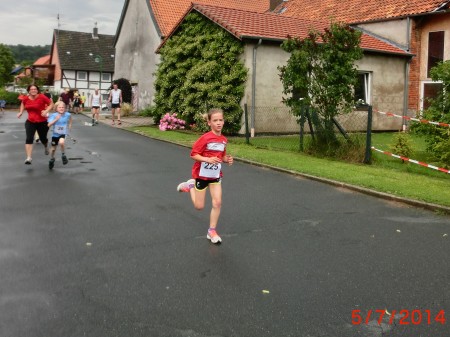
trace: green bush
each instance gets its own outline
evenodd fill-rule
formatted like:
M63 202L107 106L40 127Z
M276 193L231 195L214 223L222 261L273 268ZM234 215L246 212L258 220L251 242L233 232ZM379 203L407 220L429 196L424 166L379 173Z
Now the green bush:
M431 69L431 77L433 81L440 81L442 84L442 88L435 99L429 99L430 106L427 110L423 111L421 118L431 121L445 123L450 123L450 98L449 94L450 90L450 60L439 62L440 63ZM417 123L417 124L412 125L411 130L419 134L426 135L427 151L435 156L440 163L447 166L450 165L450 133L448 127L437 126L430 124Z
M129 116L133 111L133 105L129 103L123 103L120 110L123 117Z
M223 110L225 119L224 132L229 133L236 133L240 128L241 117L243 112L240 103L244 93L245 82L247 78L247 70L239 57L244 52L243 43L222 28L205 19L201 14L191 13L185 19L178 30L166 43L160 50L161 60L156 73L155 89L155 101L156 107L154 112L155 122L158 123L161 117L168 112L175 113L189 124L196 124L198 128L204 130L205 126L202 115L212 108L219 108Z
M12 106L19 106L21 102L18 98L20 94L16 92L9 92L2 88L0 88L0 99L1 99L5 100L7 105Z
M146 107L146 108L139 111L139 116L146 117L155 117L156 113L156 106L154 106L150 105Z
M413 152L413 147L412 142L410 137L407 133L401 132L400 132L395 135L394 135L392 144L390 144L390 149L393 154L399 155L401 156L410 158L414 151ZM405 162L404 160L401 161Z

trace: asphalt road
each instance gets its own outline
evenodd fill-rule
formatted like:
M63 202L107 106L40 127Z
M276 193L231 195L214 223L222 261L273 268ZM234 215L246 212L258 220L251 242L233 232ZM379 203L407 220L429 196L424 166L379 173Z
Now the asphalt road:
M177 183L190 177L189 149L151 139L105 125L88 127L84 116L75 116L73 136L78 142L68 145L69 165L63 166L58 155L54 170L50 171L42 145L35 146L32 166L24 165L24 120L18 120L11 111L0 117L0 337L227 337L296 336L319 337L388 336L441 337L450 336L450 309L449 252L450 218L430 212L324 184L237 162L231 167L224 167L223 208L218 230L224 240L221 246L212 245L206 238L210 203L203 212L194 210L186 193L176 193Z

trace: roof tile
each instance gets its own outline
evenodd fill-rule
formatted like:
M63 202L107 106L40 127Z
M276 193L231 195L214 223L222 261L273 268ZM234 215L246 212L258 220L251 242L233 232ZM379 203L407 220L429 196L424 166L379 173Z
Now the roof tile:
M198 4L194 4L189 12L196 11L202 14L222 27L239 39L250 38L257 39L261 38L282 41L289 37L305 38L311 30L321 31L330 25L328 23L294 18L276 15L271 13L259 13L230 8ZM377 51L388 53L408 55L405 51L395 46L363 33L361 41L361 46L364 50Z
M48 55L46 55L39 58L32 64L34 65L46 65L50 64L50 60L51 56L50 54Z
M201 4L219 6L229 8L239 8L245 10L257 12L261 13L267 11L269 7L269 0L200 0L196 1L188 0L177 0L173 1L167 0L148 0L154 13L163 37L167 36L174 28L178 23L180 19L186 12L194 2Z
M385 19L430 13L436 10L442 6L448 8L450 1L446 0L344 0L289 0L280 5L276 11L280 13L282 8L286 8L281 15L314 20L328 21L332 20L350 23L356 23L370 21L377 21Z

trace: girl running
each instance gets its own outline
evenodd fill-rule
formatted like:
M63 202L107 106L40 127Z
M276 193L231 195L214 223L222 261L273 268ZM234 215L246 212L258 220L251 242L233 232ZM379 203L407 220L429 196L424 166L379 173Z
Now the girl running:
M51 114L48 118L48 127L53 126L53 132L51 142L51 158L49 162L49 170L53 169L55 162L55 154L57 146L59 145L62 153L62 157L61 157L63 165L65 165L68 163L68 159L65 153L65 138L71 129L72 125L72 117L70 112L66 111L66 107L65 102L59 101L56 106L57 111Z
M212 203L212 207L210 215L210 222L207 237L212 243L218 244L222 242L221 238L217 233L216 229L220 214L222 201L222 188L221 184L222 176L221 164L226 162L229 166L233 164L233 160L232 156L226 154L226 150L227 138L221 134L224 123L223 111L220 109L213 109L208 112L207 119L208 124L211 130L200 137L194 144L190 156L195 162L192 169L192 175L193 179L180 183L176 189L180 192L189 192L195 209L200 210L204 209L205 203L206 190L209 186Z

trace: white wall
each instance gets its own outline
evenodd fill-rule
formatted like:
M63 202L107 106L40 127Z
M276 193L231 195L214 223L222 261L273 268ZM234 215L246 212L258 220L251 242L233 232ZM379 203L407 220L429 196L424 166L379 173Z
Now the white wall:
M284 130L291 131L298 131L296 121L285 107L282 101L283 93L283 87L279 75L278 67L285 65L289 58L289 54L276 45L262 43L257 49L256 65L255 118L255 133ZM375 54L365 54L363 58L356 63L358 70L372 72L371 95L373 108L381 111L390 112L402 115L404 103L405 58L395 56ZM247 102L249 109L249 120L251 115L252 95L253 51L256 43L246 45L242 59L249 71L242 105ZM402 121L396 118L388 118L375 114L373 126L375 130L397 130L401 128ZM275 108L268 116L268 108ZM260 111L265 111L263 115Z
M152 103L154 96L154 78L152 74L156 71L156 65L159 61L159 56L154 52L161 42L154 25L151 20L148 1L138 0L132 0L129 4L116 45L115 70L115 78L125 78L138 85L138 105L139 109L145 108Z
M403 46L407 46L409 38L409 32L408 28L407 19L398 19L398 20L379 22L375 23L359 24L358 26L366 30L375 34L383 37L390 40Z

